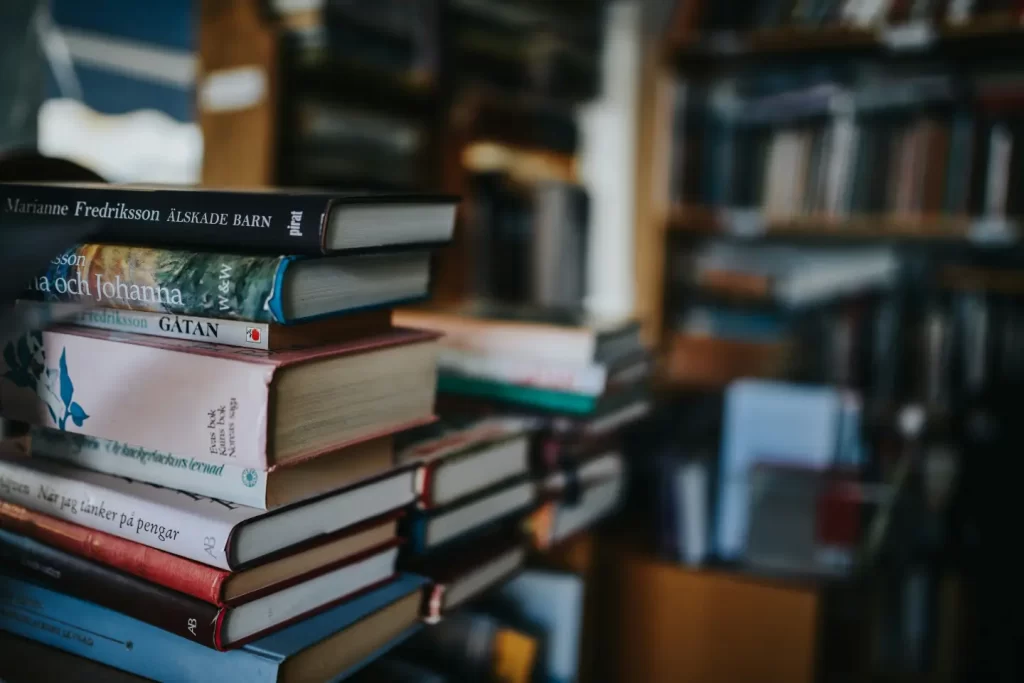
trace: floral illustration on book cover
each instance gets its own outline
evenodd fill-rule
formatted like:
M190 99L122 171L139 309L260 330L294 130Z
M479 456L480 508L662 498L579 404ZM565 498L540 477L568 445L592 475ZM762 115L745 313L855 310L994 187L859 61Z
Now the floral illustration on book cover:
M32 283L32 293L45 301L75 301L110 308L255 321L270 321L272 317L268 308L268 301L273 293L276 274L282 263L280 258L155 249L125 246L87 244L70 249L51 261L46 273Z

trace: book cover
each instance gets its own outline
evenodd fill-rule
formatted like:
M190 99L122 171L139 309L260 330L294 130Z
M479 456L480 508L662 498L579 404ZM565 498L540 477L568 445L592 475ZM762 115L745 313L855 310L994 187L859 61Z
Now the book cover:
M117 612L38 586L16 577L0 574L0 628L16 634L119 669L161 681L191 683L198 681L245 681L249 683L276 683L291 680L283 675L283 667L320 643L329 643L347 629L367 622L381 627L392 626L373 619L378 616L389 616L409 598L421 592L425 579L412 575L403 575L391 583L236 650L218 652ZM322 678L333 681L341 680L400 643L415 632L416 624L408 623L399 628L379 628L350 661L341 660L333 670L322 672Z
M141 544L0 500L0 527L81 557L219 607L228 604L229 584L236 576L246 580L248 572L234 573ZM383 524L385 531L394 537L398 515L386 515L331 535L318 544L313 544L290 556L259 565L252 570L261 572L269 568L272 575L258 590L274 590L290 581L301 580L308 572L302 571L289 573L284 566L294 559L323 558L321 550L341 539L353 541L348 547L365 547L367 539L381 537L374 531ZM246 592L231 597L230 603L235 604L249 599L256 593ZM326 565L313 562L314 570Z
M289 508L268 512L197 495L67 466L51 461L5 454L0 457L0 497L24 507L223 569L236 570L239 564L234 558L233 540L242 527L270 517L302 508L315 511L317 504L346 493L351 496L349 510L363 514L359 521L392 511L380 508L383 503L375 499L374 489L365 482ZM350 524L339 515L302 532L313 534L292 543L278 539L285 544L272 553L339 531ZM411 472L394 472L377 479L408 475L409 481L408 505L413 499Z
M262 470L271 469L268 451L271 387L278 370L296 364L425 341L433 335L406 330L314 349L286 351L273 354L179 340L134 336L99 330L63 328L32 333L6 344L0 357L0 414L7 418L46 427L135 444L162 451ZM301 456L311 457L346 444L335 444ZM411 378L396 375L385 381L409 383ZM360 440L382 435L368 431ZM409 426L395 423L388 431Z
M90 470L188 492L258 509L267 509L268 472L250 467L239 466L227 460L216 461L176 455L172 453L64 431L34 427L30 429L32 455L57 460Z
M26 297L45 301L86 303L100 307L254 322L292 323L298 320L287 317L283 307L283 290L290 266L298 260L292 256L261 256L173 250L103 244L85 244L68 249L51 260L46 271L31 280ZM394 257L378 253L347 257L346 262L351 268L368 272Z
M159 585L46 545L33 539L0 528L0 566L5 566L14 573L26 576L35 583L116 611L198 643L219 650L237 647L272 630L277 630L314 612L326 609L351 596L346 595L319 606L295 592L300 584L278 587L282 591L292 589L291 602L283 609L297 613L286 621L255 634L230 643L226 642L225 623L226 612L235 606L213 605ZM388 561L392 573L397 552L397 539L382 547L377 547L334 565L324 567L303 578L303 582L317 583L318 579L340 571L361 570L360 564L370 564L379 559ZM372 587L363 586L359 593Z
M305 348L331 344L360 337L374 336L389 331L391 314L389 309L377 309L293 325L183 315L155 312L86 306L76 303L18 300L15 308L33 319L113 331L231 346L270 352L294 348Z
M452 203L452 198L434 195L340 195L335 193L298 191L229 191L147 186L124 186L97 184L32 184L4 183L0 186L0 215L12 214L24 219L36 219L42 224L57 217L65 221L102 221L96 241L109 243L233 250L244 244L249 251L275 254L318 255L328 252L327 238L333 212L342 207L379 209L388 205L423 205Z

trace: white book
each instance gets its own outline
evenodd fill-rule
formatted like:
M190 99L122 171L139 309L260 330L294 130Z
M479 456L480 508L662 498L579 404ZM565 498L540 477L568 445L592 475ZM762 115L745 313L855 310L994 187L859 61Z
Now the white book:
M30 458L6 453L0 456L0 498L39 512L219 568L232 570L313 539L319 538L410 504L414 500L413 469L399 470L379 479L299 504L270 512L100 473L82 470L40 458Z
M175 339L181 339L268 351L273 326L264 323L130 310L99 308L83 308L80 304L59 302L37 302L20 300L16 306L21 310L33 309L41 314L43 318L86 327Z
M475 378L515 385L535 387L550 390L597 397L604 393L608 376L607 368L599 364L571 364L527 358L523 358L494 353L476 353L459 349L446 348L442 345L438 357L439 370Z

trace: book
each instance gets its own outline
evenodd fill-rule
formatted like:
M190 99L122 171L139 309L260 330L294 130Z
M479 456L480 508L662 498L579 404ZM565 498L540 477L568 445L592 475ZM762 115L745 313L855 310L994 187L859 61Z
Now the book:
M521 404L541 410L579 415L587 415L597 410L600 403L600 397L536 387L510 384L493 380L441 372L438 376L437 392L465 395L512 404Z
M0 528L7 529L103 565L217 606L235 603L301 580L308 574L384 544L397 536L397 514L385 515L326 536L318 542L251 567L233 571L217 568L135 542L54 517L0 500Z
M483 353L583 365L603 362L623 356L643 348L639 334L639 325L635 320L624 318L604 319L569 310L506 306L484 302L473 302L462 308L446 310L406 309L395 311L394 323L443 333L447 347Z
M449 423L440 422L410 430L400 435L396 461L402 465L422 464L417 479L418 506L425 509L444 506L479 491L526 474L529 469L529 431L531 423L528 419L498 417L481 419L460 427Z
M0 565L30 578L33 582L113 610L217 650L235 648L385 582L394 575L398 540L394 540L306 576L299 582L281 586L272 592L254 595L248 600L228 605L213 605L45 544L0 528Z
M625 467L621 453L614 451L599 452L583 460L564 458L559 459L560 469L547 475L539 484L541 497L558 499L563 498L573 502L577 501L582 492L603 483L623 478Z
M0 456L0 498L34 510L223 569L235 570L316 541L338 531L412 503L414 470L407 468L285 508L267 512L196 495L62 465L53 461L7 454Z
M437 195L372 195L288 190L230 191L164 187L93 184L34 184L0 183L0 214L38 220L41 225L53 220L101 223L95 241L106 243L232 250L242 245L253 251L272 254L319 255L341 251L413 244L438 244L450 240L454 228L455 198Z
M543 550L565 541L592 526L615 511L621 501L625 485L622 477L616 477L581 490L578 500L572 502L556 501L545 503L531 519L531 529L536 547Z
M479 532L518 513L524 513L536 501L536 487L532 481L524 479L512 484L502 484L445 507L417 513L407 519L410 552L424 554L435 550L466 534Z
M414 663L397 658L393 654L377 660L358 673L351 679L351 683L379 683L384 680L390 683L448 683L449 679L431 670Z
M488 538L480 539L471 539L461 547L404 562L401 568L427 577L433 582L426 588L423 609L424 617L427 623L436 624L449 613L507 579L525 566L526 548L522 536L500 532Z
M76 303L42 302L18 300L16 308L40 320L100 329L253 349L271 352L289 349L307 348L386 333L391 329L391 312L387 309L378 309L291 325L133 310L91 307Z
M122 614L7 575L0 575L0 628L16 634L131 673L164 681L190 683L199 680L243 680L253 683L288 683L309 680L342 680L405 640L417 630L424 578L406 574L381 587L236 650L218 652Z
M295 323L353 311L394 305L425 297L429 290L430 253L426 251L401 251L309 259L286 256L259 256L159 249L113 245L84 244L65 251L51 261L47 270L32 281L25 297L49 301L85 303L112 308L258 322Z
M82 328L61 328L31 333L5 345L0 360L0 412L6 418L188 456L263 470L329 452L344 446L432 420L435 378L435 345L432 334L398 329L383 335L312 349L284 351L272 354L187 341L140 336Z
M385 473L393 467L392 437L386 436L358 443L319 457L286 464L267 471L235 465L228 461L214 462L74 433L37 427L30 429L30 451L32 455L61 461L81 468L200 495L263 510L271 510L290 505Z
M76 656L58 649L16 636L4 631L0 631L0 652L19 652L19 657L5 657L0 664L0 679L7 683L41 683L55 681L63 681L67 683L93 683L98 680L107 683L146 683L150 680L103 665L83 657Z
M449 348L442 339L438 360L439 371L449 374L505 384L523 386L595 397L622 386L635 383L648 375L652 367L646 352L639 352L617 360L613 363L599 364L572 365L561 362L543 361L495 353L478 353L456 348Z

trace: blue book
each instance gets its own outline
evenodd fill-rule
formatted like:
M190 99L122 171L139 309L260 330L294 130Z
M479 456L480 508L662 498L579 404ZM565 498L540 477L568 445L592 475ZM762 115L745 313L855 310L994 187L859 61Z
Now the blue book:
M237 650L219 652L111 610L58 593L5 574L0 574L0 629L157 681L196 683L200 681L266 683L305 680L342 680L406 639L418 628L423 587L427 579L404 573L398 579L339 606L312 617Z

